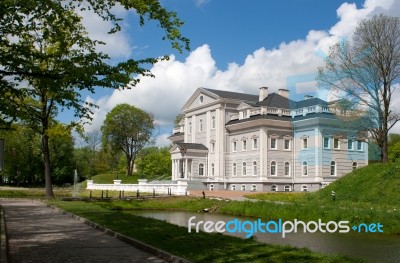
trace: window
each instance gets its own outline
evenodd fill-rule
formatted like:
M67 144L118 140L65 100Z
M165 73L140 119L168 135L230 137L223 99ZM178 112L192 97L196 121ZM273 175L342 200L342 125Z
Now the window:
M325 149L329 149L330 147L330 138L328 137L324 137L323 140L323 146Z
M291 191L291 186L289 185L285 185L284 187L284 191L287 192Z
M242 175L246 175L246 162L243 162L242 167Z
M284 175L286 176L290 176L290 164L289 162L285 162L284 165Z
M308 189L307 185L302 185L301 187L301 191L306 192L308 191Z
M276 175L276 162L274 161L271 162L270 170L270 174L274 176Z
M210 143L211 147L209 148L211 148L211 152L215 152L215 143L213 142Z
M271 138L271 149L276 149L277 145L276 144L276 139L275 138Z
M361 141L357 141L357 149L358 151L362 151L362 142Z
M242 147L243 145L242 150L242 151L246 151L247 149L247 140L243 140L242 143Z
M357 162L353 162L352 165L352 169L353 171L357 169L358 165Z
M231 190L235 191L236 189L236 185L232 184L234 185L231 185Z
M199 165L199 176L204 176L204 165L205 164L201 163Z
M302 168L302 172L303 176L307 176L308 174L308 165L306 161L303 161Z
M348 142L348 150L353 150L353 140L349 139Z
M335 161L332 161L330 165L330 175L332 176L336 176L336 165Z
M303 138L302 140L303 144L302 145L303 149L307 149L308 147L308 138Z
M257 186L253 184L251 187L251 191L256 191L257 190Z
M244 191L246 190L246 186L245 185L241 185L241 190Z
M199 121L199 132L202 132L203 130L203 121L201 118Z
M200 104L202 104L204 101L204 97L202 96L200 96L199 99Z
M233 152L236 152L237 150L237 142L233 142L232 144Z
M232 167L233 171L232 172L233 176L236 176L237 174L237 164L235 163L233 163L233 169Z
M333 142L334 146L334 149L339 149L339 139L338 138L334 138L334 144Z
M244 110L243 113L243 118L247 118L248 114L247 115L247 110Z
M189 134L193 133L192 132L192 122L189 122Z
M212 123L211 125L213 130L214 128L215 130L215 116L212 116L211 124Z
M258 171L257 163L255 160L253 163L253 175L257 175L257 171L258 173L257 169Z
M214 189L214 185L212 184L210 184L210 191L213 191Z
M286 139L284 141L284 149L286 150L290 150L290 140Z
M253 149L258 149L258 140L259 139L255 138L253 140Z
M278 189L277 185L271 185L271 191L273 192L277 192L278 190Z
M211 165L211 175L214 176L215 168L215 166L213 162Z

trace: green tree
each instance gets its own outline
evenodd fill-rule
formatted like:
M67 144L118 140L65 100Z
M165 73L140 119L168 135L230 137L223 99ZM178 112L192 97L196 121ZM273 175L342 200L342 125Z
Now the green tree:
M3 178L3 182L7 181L11 183L15 183L19 184L22 183L26 184L27 183L31 185L39 183L43 180L42 171L43 173L43 168L41 160L42 156L40 149L40 137L27 127L19 124L13 124L9 130L0 130L0 137L4 138L5 146L5 153L4 164L5 168L2 174Z
M90 38L77 11L91 10L105 20L112 21L114 26L109 33L115 33L121 29L119 24L120 18L113 14L112 9L115 5L120 5L126 9L134 9L140 18L139 24L144 26L145 20L156 20L165 32L163 39L168 39L174 48L180 51L184 48L189 49L189 41L181 35L179 30L183 23L177 17L176 13L168 11L156 0L119 1L103 0L71 1L51 0L6 0L0 2L0 114L2 123L18 119L22 120L29 124L37 133L41 135L47 198L53 198L51 168L51 163L48 132L50 127L51 118L56 116L58 110L66 108L74 110L77 117L85 117L90 120L90 107L95 105L82 101L79 91L86 90L94 93L95 87L120 88L137 84L139 78L131 79L137 75L152 76L145 66L156 62L160 59L148 58L140 60L129 60L118 63L111 63L108 55L97 51L97 47L103 43L95 39Z
M126 175L132 176L135 160L140 150L148 143L149 143L154 129L154 121L152 115L142 110L127 104L120 104L113 108L107 115L102 127L103 139L103 148L105 148L109 145L111 149L117 152L121 151L125 154L126 160Z
M171 156L169 152L169 147L149 147L141 150L138 156L136 163L136 168L138 173L143 176L149 179L156 179L160 177L166 178L172 175L172 167Z
M73 183L74 170L76 167L76 163L74 157L74 142L71 130L68 126L58 123L54 123L48 132L49 138L49 146L51 166L51 171L53 179L53 183L57 185L62 185L68 183Z
M399 119L399 115L391 110L392 96L400 80L400 18L381 15L377 15L372 18L361 21L355 31L352 41L345 41L337 44L330 48L329 54L325 61L325 67L320 68L317 79L320 86L327 88L345 96L350 101L363 110L367 110L367 116L373 124L366 127L371 133L373 138L377 143L381 152L381 159L384 163L388 161L388 132ZM364 127L364 121L360 121L360 126Z

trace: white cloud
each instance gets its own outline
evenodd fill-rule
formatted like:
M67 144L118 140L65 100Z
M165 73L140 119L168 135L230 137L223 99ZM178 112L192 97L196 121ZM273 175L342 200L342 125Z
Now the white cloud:
M211 0L195 0L195 3L197 7L201 7L209 3Z
M111 96L101 98L95 102L101 107L95 111L93 125L86 130L98 129L101 125L107 112L119 103L128 103L153 113L159 127L163 128L172 126L175 116L179 113L181 108L197 87L203 87L257 94L259 86L268 86L272 92L280 88L287 88L290 81L297 82L293 87L315 89L314 77L318 66L323 66L323 58L328 51L329 47L343 37L350 38L353 31L359 21L380 11L398 14L400 10L400 4L390 0L384 1L366 0L363 7L359 9L353 4L344 3L338 8L337 13L340 21L331 27L330 32L310 30L305 38L292 41L288 43L282 43L278 48L270 50L260 48L247 56L243 65L231 62L226 70L217 69L210 48L207 44L198 47L190 53L184 62L179 61L172 55L169 61L163 61L154 65L151 70L157 78L141 78L141 82L135 87L129 90L115 91ZM155 145L163 145L168 144L166 140L168 134L161 134L157 140ZM205 1L197 1L202 4Z

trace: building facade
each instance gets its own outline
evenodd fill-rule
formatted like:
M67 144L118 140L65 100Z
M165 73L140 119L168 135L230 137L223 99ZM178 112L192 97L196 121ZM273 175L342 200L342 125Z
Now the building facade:
M288 98L289 91L281 88L278 93L268 93L268 88L262 87L257 95L232 92L202 88L198 88L182 108L184 117L169 138L174 143L171 149L172 169L172 180L202 181L210 190L224 189L238 191L314 191L319 189L354 169L368 164L368 147L366 133L347 128L345 124L350 114L340 109L337 102L328 102L309 96L297 102Z

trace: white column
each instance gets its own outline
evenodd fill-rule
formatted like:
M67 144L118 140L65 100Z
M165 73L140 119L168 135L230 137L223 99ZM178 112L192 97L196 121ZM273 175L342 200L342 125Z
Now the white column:
M320 172L320 168L322 168L322 158L321 154L322 146L322 137L321 139L319 135L320 131L319 128L315 128L314 136L315 136L315 177L315 181L320 181L320 176L321 176Z
M192 117L192 130L191 137L192 135L191 142L191 143L195 143L195 135L197 131L197 122L196 117L194 114Z
M184 173L185 175L184 174L185 179L188 179L188 160L186 157L184 164Z
M171 177L173 181L175 177L174 178L174 173L175 167L174 169L175 165L174 161L175 163L174 159L171 159L172 165L172 176Z

